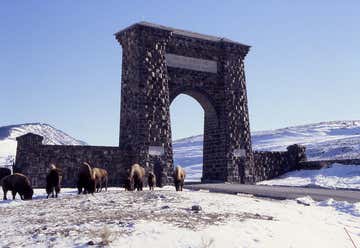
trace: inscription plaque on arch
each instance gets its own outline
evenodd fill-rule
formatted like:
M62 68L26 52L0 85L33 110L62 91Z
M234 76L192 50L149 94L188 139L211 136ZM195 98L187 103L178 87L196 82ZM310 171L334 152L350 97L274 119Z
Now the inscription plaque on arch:
M149 146L149 154L153 156L160 156L164 155L164 147L160 146Z
M245 149L234 149L233 153L234 157L244 157L246 156L246 152Z
M169 53L165 53L165 57L167 64L167 66L178 68L200 71L213 73L217 73L217 62L213 60L202 59L198 58L192 57L183 56Z

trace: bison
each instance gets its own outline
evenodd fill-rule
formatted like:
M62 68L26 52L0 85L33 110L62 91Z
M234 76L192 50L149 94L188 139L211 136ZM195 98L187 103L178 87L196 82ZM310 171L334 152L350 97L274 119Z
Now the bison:
M33 195L33 189L31 185L30 181L25 175L18 173L14 173L16 174L5 176L2 180L2 187L4 195L3 199L7 201L7 191L11 191L12 193L13 199L15 199L17 193L19 194L22 200L31 200Z
M11 170L7 168L0 168L0 186L1 184L2 179L1 181L1 179L9 175L11 175Z
M92 169L90 165L88 163L84 162L85 163L81 164L78 175L77 187L78 189L78 194L85 193L83 194L90 193L94 193L96 189L95 180L94 176L93 175Z
M154 190L154 188L156 185L156 177L155 175L151 170L148 175L148 180L149 190Z
M107 192L108 178L108 172L104 169L98 168L94 168L92 169L93 177L95 180L96 188L96 192L101 192L103 187L103 185L105 185L105 189Z
M56 197L57 198L59 192L60 192L61 174L61 170L57 168L54 164L51 164L50 167L50 171L47 176L46 179L46 189L47 197L48 199L51 193L52 198ZM55 190L55 195L54 193Z
M186 175L185 170L180 166L176 166L174 173L174 182L176 190L177 191L182 191L183 189L184 182Z
M126 190L128 190L130 191L135 189L139 191L142 191L143 187L143 183L145 174L145 169L138 164L133 164L129 172L129 175L126 181L126 185L125 183Z

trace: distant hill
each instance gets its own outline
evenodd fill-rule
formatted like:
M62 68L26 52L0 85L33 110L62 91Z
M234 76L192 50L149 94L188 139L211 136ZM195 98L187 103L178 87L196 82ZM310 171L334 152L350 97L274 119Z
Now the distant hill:
M43 144L58 145L85 145L88 143L75 139L62 131L55 128L48 124L40 123L27 123L25 124L13 125L0 127L0 166L11 165L14 161L16 150L17 143L16 138L29 132L34 133L40 135L44 137Z
M360 158L360 121L332 121L284 128L280 129L264 131L256 131L252 132L252 144L254 150L263 151L277 151L286 150L286 147L294 143L305 145L307 148L306 152L309 160L314 160L352 158ZM200 135L178 140L173 142L174 156L174 162L187 168L189 178L193 179L197 179L201 178L202 168L202 156L203 136Z

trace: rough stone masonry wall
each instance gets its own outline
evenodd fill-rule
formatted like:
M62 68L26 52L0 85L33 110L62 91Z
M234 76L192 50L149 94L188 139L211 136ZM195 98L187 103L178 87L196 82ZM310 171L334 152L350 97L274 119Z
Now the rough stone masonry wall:
M63 173L62 186L65 187L75 187L80 163L85 161L94 167L98 167L106 169L109 173L109 185L118 186L123 184L126 173L126 169L130 167L133 162L132 157L127 153L117 147L89 146L77 146L55 145L41 145L41 140L36 136L29 134L24 137L23 136L18 138L18 142L16 158L16 162L14 166L14 172L19 172L27 175L30 179L34 187L44 187L46 183L46 176L49 170L49 166L52 162L61 169ZM27 142L33 139L37 139L37 142Z
M129 29L116 37L123 47L123 68L122 75L121 110L120 137L119 144L121 148L129 148L136 159L138 163L142 164L146 169L154 170L157 177L164 183L171 181L173 160L172 155L169 111L168 78L166 73L165 54L165 44L170 34L171 33L156 29L149 29L140 26L133 29ZM150 146L163 147L164 153L161 159L157 159L151 156L148 151Z
M251 146L244 68L244 59L249 50L248 46L221 38L209 38L205 36L144 23L139 23L117 33L116 38L123 47L122 98L120 136L120 147L129 147L139 162L149 168L156 168L154 162L148 151L149 146L163 147L164 153L158 163L164 178L170 178L173 167L169 105L176 96L183 93L193 96L204 108L205 113L203 182L218 181L238 183L252 183L257 180L256 175L257 169L254 164ZM214 71L204 71L193 69L186 69L176 66L172 66L167 63L166 54L178 55L199 60L209 60L216 63L218 69ZM243 155L236 154L240 149Z
M288 146L286 151L282 152L276 151L275 152L259 151L254 152L254 158L255 164L258 169L257 181L268 180L279 176L289 171L296 170L301 168L301 162L307 160L305 152L305 146L295 145Z

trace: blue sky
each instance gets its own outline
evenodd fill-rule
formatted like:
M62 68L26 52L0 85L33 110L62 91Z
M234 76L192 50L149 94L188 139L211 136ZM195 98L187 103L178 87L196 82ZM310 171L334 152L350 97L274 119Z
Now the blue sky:
M148 21L170 26L229 38L253 46L245 60L251 129L256 130L272 129L293 125L331 120L360 119L360 25L360 1L354 1L270 1L165 1L45 1L0 1L0 126L28 122L43 122L51 124L75 137L96 145L114 145L118 144L120 97L121 62L121 48L114 38L113 33L138 21ZM203 126L203 112L199 104L190 97L178 96L170 107L174 139L201 133Z

